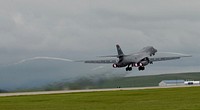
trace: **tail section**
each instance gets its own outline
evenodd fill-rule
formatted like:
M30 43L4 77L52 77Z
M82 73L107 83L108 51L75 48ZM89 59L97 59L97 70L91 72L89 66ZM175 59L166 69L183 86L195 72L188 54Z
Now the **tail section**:
M116 45L117 50L118 54L118 56L123 56L124 54L119 45Z
M117 50L118 54L119 55L114 55L102 56L98 56L101 57L116 57L120 59L121 59L125 56L126 56L128 55L124 55L124 54L119 45L116 45Z

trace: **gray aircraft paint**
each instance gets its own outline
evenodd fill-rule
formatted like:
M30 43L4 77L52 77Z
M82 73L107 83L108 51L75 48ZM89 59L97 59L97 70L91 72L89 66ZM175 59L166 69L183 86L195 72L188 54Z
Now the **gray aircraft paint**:
M124 54L120 46L118 45L116 45L118 55L114 55L106 56L107 57L116 57L120 59L116 60L112 59L100 60L88 60L83 62L88 63L113 63L113 67L116 68L126 67L126 71L128 71L132 70L132 67L138 67L139 70L144 70L146 65L151 64L156 61L162 61L171 60L180 59L182 57L191 57L191 55L187 55L175 53L176 55L177 56L169 57L164 56L160 57L151 57L156 54L157 50L153 46L149 46L145 47L139 51L139 52L127 55ZM167 53L171 53L173 52L169 52Z

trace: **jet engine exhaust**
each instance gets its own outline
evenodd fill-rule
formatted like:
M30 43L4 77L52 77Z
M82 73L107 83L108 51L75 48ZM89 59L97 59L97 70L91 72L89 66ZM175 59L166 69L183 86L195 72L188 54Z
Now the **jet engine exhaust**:
M119 66L117 64L113 64L113 68L117 68Z

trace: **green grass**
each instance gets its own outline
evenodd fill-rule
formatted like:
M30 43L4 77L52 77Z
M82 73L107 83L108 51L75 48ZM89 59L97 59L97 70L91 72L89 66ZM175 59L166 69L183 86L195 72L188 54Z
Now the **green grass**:
M0 110L199 110L200 106L200 97L199 90L200 92L200 87L189 87L187 88L178 88L158 89L140 90L118 91L101 92L81 93L60 94L48 95L25 96L4 97L0 97Z

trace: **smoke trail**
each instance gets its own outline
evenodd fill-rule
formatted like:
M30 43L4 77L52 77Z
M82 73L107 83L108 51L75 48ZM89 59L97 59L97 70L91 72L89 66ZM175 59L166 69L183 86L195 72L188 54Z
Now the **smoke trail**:
M12 64L15 65L20 64L25 62L30 61L42 59L49 60L58 60L62 61L73 62L73 60L63 58L51 57L32 57L34 58L30 58L24 59L18 62Z

